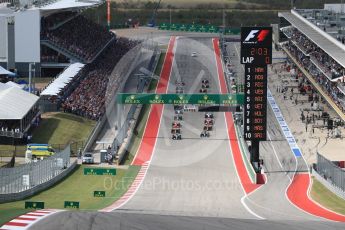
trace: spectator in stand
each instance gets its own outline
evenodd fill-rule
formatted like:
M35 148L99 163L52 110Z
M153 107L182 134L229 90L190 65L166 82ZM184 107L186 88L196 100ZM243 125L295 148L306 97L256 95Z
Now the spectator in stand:
M59 96L62 102L62 108L64 112L69 112L95 120L98 120L105 112L105 95L109 80L109 76L117 63L124 55L138 43L124 38L119 38L117 41L110 44L109 48L102 53L94 62L84 67L73 80L62 92L64 93Z
M91 21L80 15L70 20L63 21L61 25L56 28L51 29L49 26L51 23L44 22L41 34L41 38L48 40L58 46L69 51L82 58L90 62L98 53L107 44L114 38L114 34L110 32L105 28Z
M326 93L330 96L338 107L343 111L345 111L345 97L343 93L339 90L338 83L328 80L331 79L342 77L344 72L344 68L325 52L317 46L304 35L297 30L298 29L293 28L288 30L287 34L291 37L292 42L285 44L285 46L289 51L297 60L323 88ZM304 84L302 84L300 88L303 91Z

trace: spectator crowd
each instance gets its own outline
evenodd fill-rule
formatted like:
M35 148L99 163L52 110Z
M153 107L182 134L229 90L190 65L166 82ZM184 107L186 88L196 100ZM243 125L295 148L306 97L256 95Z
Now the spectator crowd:
M110 76L115 66L124 55L138 43L124 38L119 38L112 42L106 50L92 63L85 66L78 74L61 92L59 96L62 103L61 105L64 112L69 112L95 120L98 120L105 112L105 103L106 99L105 96Z
M344 72L344 68L339 64L331 57L327 53L321 49L309 39L295 28L290 28L283 31L291 40L285 44L285 47L296 59L310 74L320 85L323 89L333 100L342 111L345 112L345 96L341 89L344 85L344 79L336 81L330 81L334 79L343 77ZM297 78L302 75L298 70L296 74ZM297 69L294 65L290 68Z
M49 19L42 23L41 35L41 39L48 40L53 43L53 44L71 52L77 56L82 58L87 61L92 61L93 59L98 53L100 51L110 42L110 40L114 38L114 34L110 32L105 28L95 23L80 15L78 15L71 19L66 21L56 28L52 29L48 26L55 23Z
M41 46L41 62L46 63L69 63L69 59L65 56L45 46Z
M6 131L7 132L18 133L20 132L20 125L19 120L4 120L0 121L0 133L3 133L0 136L5 136Z
M328 77L332 79L341 77L342 76L344 72L344 68L340 65L330 56L324 51L320 48L304 35L295 28L292 28L287 30L287 34L290 36L296 47L300 49L305 56L310 56L311 61L315 63Z
M78 13L77 12L69 11L65 11L63 12L59 12L42 18L41 23L41 27L43 28L50 29L54 27L59 25L59 24L67 21L78 15Z

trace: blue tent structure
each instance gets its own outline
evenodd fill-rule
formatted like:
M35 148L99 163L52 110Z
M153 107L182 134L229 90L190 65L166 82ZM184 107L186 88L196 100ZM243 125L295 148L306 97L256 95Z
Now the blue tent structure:
M0 75L7 75L13 77L17 76L16 75L16 74L11 72L7 70L1 66L0 67Z

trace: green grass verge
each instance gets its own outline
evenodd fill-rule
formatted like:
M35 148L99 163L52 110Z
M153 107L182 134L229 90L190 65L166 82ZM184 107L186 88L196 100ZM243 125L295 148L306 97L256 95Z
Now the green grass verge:
M136 127L135 128L137 134L133 136L131 140L126 158L124 164L127 165L131 164L137 151L144 132L145 126L147 122L150 106L148 105L143 105L142 109L138 118L138 122Z
M161 53L158 61L157 66L154 73L155 73L156 76L160 76L164 61L165 59L166 53L165 51ZM154 87L155 89L155 85L152 84L152 81L150 86ZM165 49L169 48L167 47L167 45Z
M63 209L64 201L80 201L80 210L97 210L105 207L111 204L125 193L133 182L140 169L138 166L129 166L128 170L118 169L116 176L84 176L83 173L84 166L79 166L74 172L64 180L51 188L27 199L31 201L41 201L45 202L45 208L50 208ZM46 119L44 119L39 129L34 134L34 141L39 142L46 141L43 143L61 143L72 140L81 140L84 136L87 137L94 126L94 122L74 115L62 113L50 114ZM148 116L150 106L144 106L139 117L139 121L136 129L139 135L135 135L131 142L127 159L125 163L128 164L132 161L137 150L142 137ZM26 213L31 210L24 209L24 201L10 202L11 203L0 204L0 226L10 220L19 215ZM165 56L162 52L155 73L156 75L160 75ZM93 197L93 191L100 190L106 191L106 198L97 198ZM149 87L149 91L156 89L158 80L152 80Z
M36 128L33 133L33 137L32 141L35 143L47 143L52 144L54 148L58 148L62 149L69 143L83 141L87 140L87 139L95 125L96 122L91 120L67 113L48 113L43 115L42 121L39 127ZM12 152L15 151L17 156L24 156L26 149L26 145L12 146L14 145L0 145L0 155L4 157L7 156L12 156ZM72 148L75 147L77 146L73 144ZM78 151L74 148L73 151Z
M33 142L44 143L60 144L65 145L69 143L82 140L86 140L90 134L92 130L95 125L95 121L90 120L82 117L67 113L50 113L45 116L42 121L39 127L33 133Z
M13 152L16 152L17 154L17 156L23 156L25 155L26 147L25 145L19 145L15 146L11 145L0 145L0 158L3 157L11 157L13 156Z
M318 179L313 178L313 185L310 193L313 200L317 202L327 208L338 213L345 215L345 200L339 197L329 190L317 180Z
M45 208L50 208L63 209L64 201L80 201L80 210L98 210L111 204L125 193L134 180L140 169L140 166L131 166L127 169L117 169L117 176L93 176L83 175L83 170L85 166L78 166L74 173L67 177L66 179L47 190L25 200L28 201L41 201L45 202ZM31 210L24 209L24 201L20 201L0 204L0 226L10 220L17 216L29 211ZM93 192L97 190L106 191L106 198L101 198L93 197Z

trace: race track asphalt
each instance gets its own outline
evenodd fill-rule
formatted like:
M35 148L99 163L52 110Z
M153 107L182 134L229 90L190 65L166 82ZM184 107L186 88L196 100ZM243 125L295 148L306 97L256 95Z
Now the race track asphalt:
M209 139L200 139L199 135L202 129L204 113L192 112L187 112L183 115L182 130L183 141L173 141L170 137L170 131L174 111L172 106L165 105L153 157L144 182L132 199L119 209L109 213L95 212L73 212L69 211L61 212L46 218L30 227L31 230L60 229L88 229L92 230L111 229L188 229L192 230L207 229L226 229L287 230L344 229L343 223L330 222L307 214L297 208L288 201L285 192L296 167L296 162L270 110L268 114L268 131L272 141L264 142L261 146L268 183L249 195L244 201L251 211L250 213L241 202L241 198L245 195L237 175L230 150L226 124L223 113L217 113L215 119L215 128ZM190 39L179 36L168 92L174 93L175 89L174 83L176 79L182 79L186 84L185 88L186 92L197 92L200 87L200 76L208 78L211 83L211 92L219 93L219 86L215 59L211 38ZM307 170L303 164L298 164L299 170ZM193 51L199 52L197 57L190 57ZM259 220L252 212L265 218L265 220Z
M132 199L119 210L121 211L190 216L207 216L241 218L251 219L256 218L245 209L240 200L244 193L237 176L231 155L224 117L224 113L215 113L215 126L210 138L201 140L200 135L203 128L204 112L184 112L182 126L182 141L172 141L170 132L174 114L173 105L165 105L157 141L149 170L142 186ZM185 93L197 93L201 87L201 80L207 78L210 82L210 93L219 93L218 79L211 39L201 39L195 40L180 37L176 40L177 44L168 92L175 93L175 80L182 80L185 84ZM192 57L191 52L197 52L197 57Z

